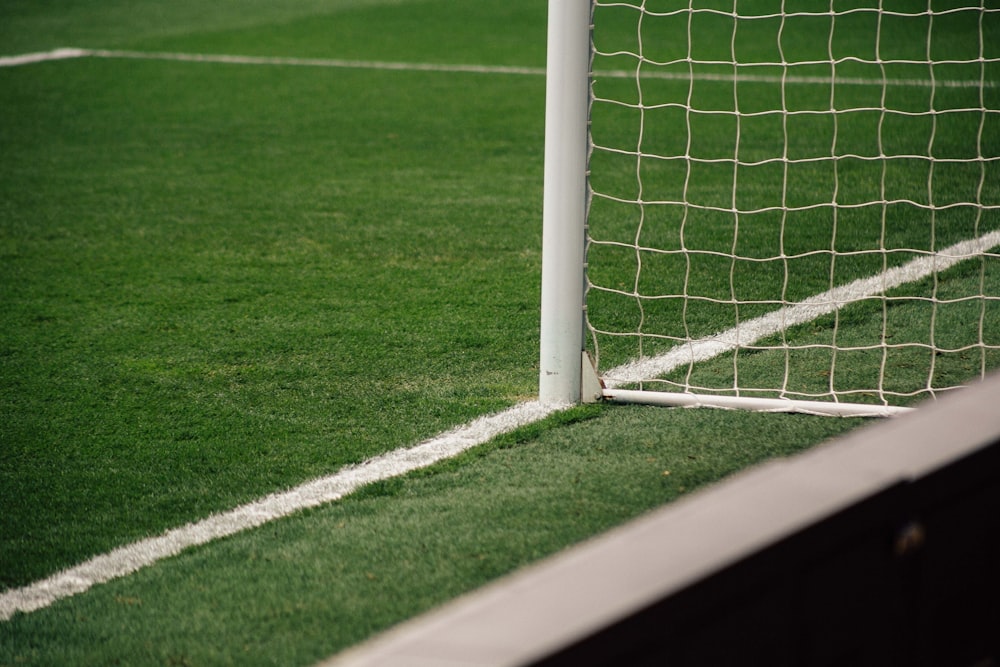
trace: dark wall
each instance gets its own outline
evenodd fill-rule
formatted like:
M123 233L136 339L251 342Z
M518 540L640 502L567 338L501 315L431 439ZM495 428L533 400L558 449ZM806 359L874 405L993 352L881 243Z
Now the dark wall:
M546 666L635 665L710 666L741 665L946 666L979 667L1000 666L1000 440L957 462L868 498L777 543L535 664Z

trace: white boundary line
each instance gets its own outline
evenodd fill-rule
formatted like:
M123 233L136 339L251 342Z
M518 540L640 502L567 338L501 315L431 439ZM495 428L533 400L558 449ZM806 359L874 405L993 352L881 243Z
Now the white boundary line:
M366 484L401 475L453 456L500 435L536 421L569 406L551 405L529 402L519 404L502 412L486 416L410 448L395 450L356 466L350 466L334 474L210 517L116 549L25 587L9 590L0 595L0 620L8 620L17 612L29 612L46 607L61 599L81 593L95 585L125 576L158 561L178 554L185 549L238 533L290 515L304 509L314 507L340 499Z
M306 509L338 500L367 484L401 475L453 456L505 433L538 421L569 406L525 402L493 415L488 415L410 448L397 449L363 463L248 504L119 548L32 584L0 593L0 621L8 620L17 612L29 612L46 607L61 599L81 593L96 585L122 577L193 547L247 530ZM681 346L661 356L624 365L607 372L618 382L634 382L654 377L692 359L706 360L732 349L737 337L744 344L785 327L805 322L881 291L923 278L935 270L942 271L965 259L981 255L1000 244L999 230L954 245L871 278L856 281L744 324L739 328Z
M69 48L61 48L50 51L9 56L0 56L0 67L10 67L49 61L83 57L91 55L89 51L83 49Z
M497 66L465 64L419 63L338 59L232 55L72 48L66 47L47 52L0 57L0 68L69 58L90 57L113 59L155 60L243 65L285 66L394 71L415 71L449 73L504 74L543 77L547 71L541 67ZM747 74L664 72L660 71L598 70L594 72L595 78L642 78L683 81L691 80L729 82L733 81L784 84L829 85L830 79L822 77L789 75L777 76ZM979 87L994 88L1000 86L1000 82L983 80L868 79L855 77L837 77L834 82L842 85L877 86L885 85L894 86L961 88Z

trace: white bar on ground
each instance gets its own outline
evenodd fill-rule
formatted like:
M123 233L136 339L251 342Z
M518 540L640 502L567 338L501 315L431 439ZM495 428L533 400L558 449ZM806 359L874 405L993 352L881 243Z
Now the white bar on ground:
M605 399L619 403L643 404L670 407L706 407L728 409L744 409L768 412L784 412L843 417L885 417L896 416L911 412L914 408L880 405L870 405L855 403L841 403L829 401L815 401L795 399L695 394L674 392L659 392L638 390L606 389L603 393Z

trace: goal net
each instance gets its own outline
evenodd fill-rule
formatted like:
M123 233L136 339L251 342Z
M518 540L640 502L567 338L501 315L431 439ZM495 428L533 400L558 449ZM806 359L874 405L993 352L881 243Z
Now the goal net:
M693 0L686 6L663 0L595 1L591 9L583 337L605 386L605 398L658 402L881 414L968 383L1000 363L1000 3L959 0L830 0L826 7L812 0Z

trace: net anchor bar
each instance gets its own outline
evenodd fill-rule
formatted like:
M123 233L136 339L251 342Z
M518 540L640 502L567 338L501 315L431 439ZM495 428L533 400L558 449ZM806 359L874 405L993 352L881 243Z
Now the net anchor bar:
M652 405L668 407L711 407L725 409L739 409L772 412L784 412L828 416L853 417L892 417L912 412L915 408L895 406L839 402L818 401L780 398L764 398L740 396L707 395L690 393L660 392L618 389L604 389L603 396L605 400L617 403Z
M582 357L581 380L581 395L580 399L582 403L596 403L602 401L605 384L597 372L596 367L590 355L587 351L582 351Z

